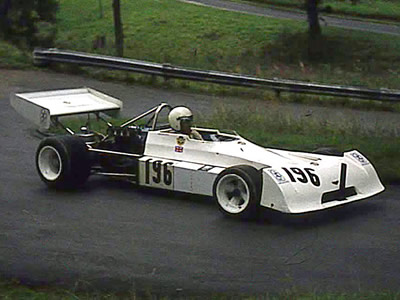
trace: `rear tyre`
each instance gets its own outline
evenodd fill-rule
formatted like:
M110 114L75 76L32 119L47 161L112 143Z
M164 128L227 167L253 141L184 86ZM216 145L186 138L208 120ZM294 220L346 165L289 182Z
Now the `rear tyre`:
M243 165L239 165L227 169L220 173L216 179L213 186L213 194L219 208L225 216L243 219L252 219L257 218L260 204L261 184L261 173L251 166Z
M63 189L68 189L77 187L83 185L86 181L90 173L91 164L86 144L81 138L74 136L59 136L44 139L39 145L36 154L36 164L37 170L42 181L52 188Z

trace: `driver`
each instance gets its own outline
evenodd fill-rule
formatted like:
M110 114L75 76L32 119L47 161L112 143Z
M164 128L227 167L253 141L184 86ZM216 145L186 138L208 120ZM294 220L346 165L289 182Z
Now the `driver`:
M189 136L190 138L198 140L203 140L203 139L199 132L192 128L193 119L193 115L191 111L186 107L182 106L178 106L171 110L168 117L169 121L171 127L178 132L180 132Z

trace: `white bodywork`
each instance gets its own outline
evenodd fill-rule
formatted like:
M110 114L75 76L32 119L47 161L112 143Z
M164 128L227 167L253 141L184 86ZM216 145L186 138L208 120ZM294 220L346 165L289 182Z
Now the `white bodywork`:
M71 89L26 93L20 93L12 95L10 101L13 108L27 119L31 121L36 125L43 129L49 129L51 122L51 118L86 113L106 112L111 111L119 111L122 107L122 102L119 100L90 88L79 88L75 89Z
M169 130L148 132L144 156L140 159L139 168L139 184L141 185L212 196L212 188L217 175L228 167L239 165L249 165L262 170L262 179L261 206L289 213L303 213L327 208L366 198L382 192L384 189L371 163L361 154L357 151L346 152L343 157L264 148L254 144L238 136L230 136L234 139L230 141L203 141L192 139ZM172 181L166 185L163 179L165 173L171 173ZM340 194L340 188L348 190L349 194ZM209 132L215 132L216 135L221 134L216 130L205 130ZM197 130L202 133L202 128Z
M367 198L383 191L384 189L373 166L363 155L356 151L345 152L343 156L323 155L264 148L250 142L237 135L222 134L217 130L197 128L205 140L192 139L171 129L156 130L157 115L163 107L170 107L166 103L156 107L120 126L127 126L150 113L155 113L153 126L145 128L147 135L144 146L144 153L125 153L93 148L87 144L90 151L107 155L124 157L138 161L138 170L132 174L110 174L125 177L133 177L139 185L197 194L213 196L213 187L219 174L230 167L241 165L251 166L261 172L261 194L260 205L269 208L288 213L301 213L319 210ZM17 94L11 97L11 105L21 114L42 128L49 128L54 118L72 114L105 112L118 110L123 106L121 101L89 88ZM52 171L49 176L58 176L50 164L41 163L42 169Z

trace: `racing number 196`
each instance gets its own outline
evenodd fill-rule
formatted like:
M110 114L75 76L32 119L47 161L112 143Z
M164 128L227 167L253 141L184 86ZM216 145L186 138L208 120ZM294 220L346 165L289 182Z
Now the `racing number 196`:
M154 161L151 159L149 159L145 161L145 178L146 184L150 184L150 180L152 183L159 184L164 184L168 186L172 184L172 173L170 169L168 168L174 163L170 162L164 162L160 160L156 160ZM153 174L153 176L150 175Z
M309 180L314 186L319 187L321 183L319 177L315 174L315 170L310 168L304 168L304 172L302 169L293 167L289 170L286 168L282 168L287 174L292 182L296 182L297 181L303 183L308 183L308 179ZM307 174L308 176L305 175Z

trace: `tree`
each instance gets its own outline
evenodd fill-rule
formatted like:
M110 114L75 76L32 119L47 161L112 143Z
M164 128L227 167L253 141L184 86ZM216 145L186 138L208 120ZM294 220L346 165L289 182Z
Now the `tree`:
M2 32L3 33L8 26L8 20L7 16L11 6L11 0L4 0L2 1L0 0L0 22L1 26L0 29Z
M58 0L0 0L0 34L3 39L10 41L17 45L22 47L47 46L51 46L52 42L55 37L55 28L54 24L56 19L56 13L58 6Z
M112 3L113 8L115 37L115 41L117 56L123 57L124 42L123 31L121 17L120 4L120 0L113 0L113 5Z
M309 25L309 32L311 39L316 39L320 37L321 33L321 28L319 22L319 14L318 7L320 0L306 0L305 7L306 5L307 17Z

